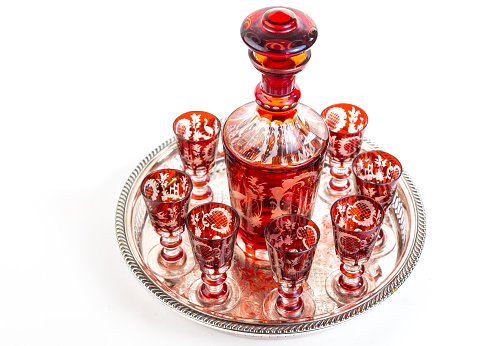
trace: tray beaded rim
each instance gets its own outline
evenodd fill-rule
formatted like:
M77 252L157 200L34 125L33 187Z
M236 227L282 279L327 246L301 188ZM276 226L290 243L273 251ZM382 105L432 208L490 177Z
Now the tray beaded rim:
M144 272L133 256L126 234L125 223L125 214L126 206L130 192L137 178L150 161L154 159L156 155L168 146L175 145L174 138L170 138L147 155L137 166L126 181L119 198L115 218L115 228L118 245L126 263L137 278L153 295L175 311L189 318L202 324L229 332L256 336L287 335L295 335L319 330L337 325L360 315L383 301L396 291L404 282L411 273L419 260L424 246L426 235L426 215L421 197L414 183L404 169L402 175L413 197L416 220L416 228L413 244L406 259L398 273L376 294L368 300L349 310L340 313L336 315L313 321L296 323L255 325L242 322L229 320L207 314L193 309L174 299L157 286ZM374 149L380 150L380 147L365 137L365 142Z

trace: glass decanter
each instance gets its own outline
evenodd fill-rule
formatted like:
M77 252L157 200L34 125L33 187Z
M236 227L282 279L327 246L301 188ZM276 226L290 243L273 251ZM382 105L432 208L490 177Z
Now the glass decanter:
M257 259L268 260L264 234L265 227L273 219L284 214L299 214L310 218L313 212L329 139L328 129L322 117L312 109L299 103L301 93L295 82L295 75L305 67L311 56L309 49L316 41L317 31L315 24L306 14L294 9L276 7L261 9L249 15L241 26L241 37L249 48L249 58L256 69L262 73L262 80L255 88L255 101L245 104L233 112L226 121L223 132L223 142L231 202L242 220L237 243L247 256Z

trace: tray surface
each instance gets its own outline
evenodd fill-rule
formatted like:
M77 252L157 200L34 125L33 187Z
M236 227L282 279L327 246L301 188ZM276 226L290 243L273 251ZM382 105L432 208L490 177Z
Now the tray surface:
M212 312L189 301L187 293L190 286L201 274L197 266L187 275L178 279L166 280L155 276L147 266L146 260L149 250L159 242L159 237L154 231L148 219L144 203L139 190L140 182L149 172L162 168L182 168L175 141L170 139L157 148L140 163L128 179L122 191L118 204L116 215L116 230L119 246L126 262L143 285L165 304L189 318L206 325L225 331L254 336L262 335L273 336L295 335L319 330L339 324L366 311L388 297L404 282L415 266L421 253L425 238L426 221L421 199L413 183L405 172L400 181L395 199L385 218L384 225L396 235L396 243L394 249L387 256L371 259L366 265L366 271L375 279L375 289L357 301L347 305L338 305L326 294L325 281L332 272L338 269L340 263L335 253L330 217L330 206L317 197L314 213L312 218L320 228L321 236L306 289L314 296L316 303L316 314L311 320L295 322L267 321L262 315L262 303L268 292L277 286L272 277L271 271L266 262L257 262L247 259L237 246L229 275L243 288L240 302L234 309L225 313ZM220 152L211 175L210 185L215 193L214 200L230 205L230 201L223 153ZM365 139L361 150L380 149L369 141ZM322 175L322 184L329 181L329 167L326 163ZM183 249L190 247L188 236L183 232Z

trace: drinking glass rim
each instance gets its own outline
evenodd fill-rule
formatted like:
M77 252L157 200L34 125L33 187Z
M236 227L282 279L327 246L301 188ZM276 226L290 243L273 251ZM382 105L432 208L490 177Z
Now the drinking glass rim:
M339 228L347 232L357 233L359 233L357 234L370 232L374 230L375 229L373 228L369 230L349 230L337 224L334 220L332 216L332 211L335 205L341 200L352 197L356 197L354 198L360 197L367 200L371 201L375 204L377 204L382 212L382 218L381 218L379 223L375 228L376 229L382 226L385 215L384 209L383 208L381 204L374 199L370 197L364 195L358 194L354 194L356 195L350 195L340 198L334 202L330 210L330 215L332 223Z
M333 134L345 136L348 135L354 135L359 133L365 130L368 124L369 120L369 118L366 112L360 107L352 104L346 103L339 103L328 106L320 113L320 115L329 129L329 133L333 133ZM327 123L326 118L323 117L323 113L328 109L332 107L342 105L340 104L345 104L353 106L358 108L364 113L366 118L366 122L362 129L355 132L351 132L344 133L333 131L330 129L328 124Z
M221 122L214 114L204 111L189 111L180 115L174 120L173 125L173 129L175 136L181 139L181 140L193 143L201 143L212 140L218 137L220 133L221 129ZM201 113L205 113L210 115L214 117L214 118L218 123L218 131L209 138L200 140L194 140L186 139L183 137L177 134L175 126L180 117L181 117L189 113L191 113L195 114L196 112Z
M379 186L383 186L391 184L399 180L401 177L403 173L403 169L402 165L398 159L393 155L384 151L380 150L369 150L371 151L366 151L359 154L354 158L352 165L352 170L355 177L365 183ZM355 165L355 164L357 160L360 156L365 154L372 153L372 152L376 152L383 153L387 154L392 157L396 160L400 167L400 172L399 176L395 179L389 182L383 183L378 183L367 181L361 178L356 174Z
M146 175L142 181L141 185L140 186L140 190L143 197L144 198L152 202L152 203L163 204L165 205L178 203L182 201L187 198L189 198L193 189L193 184L191 179L187 173L183 171L177 169L169 168L163 168L151 172ZM146 196L143 190L144 186L144 183L150 175L163 171L174 171L182 174L188 178L189 186L189 193L185 196L177 200L169 202L159 201L155 201L151 199Z
M208 241L217 241L227 239L232 236L236 233L237 233L239 228L240 228L240 217L238 213L234 208L229 205L223 203L217 202L207 202L209 203L204 203L197 206L191 209L188 214L185 220L185 226L187 229L188 234L192 236L196 239ZM207 205L216 206L220 206L229 207L227 208L234 212L232 213L236 216L237 224L235 230L234 230L224 237L220 237L219 239L212 239L200 237L196 235L192 231L189 226L188 221L192 212L196 209L200 207L206 206Z
M264 233L266 244L268 244L274 249L279 252L287 254L301 254L309 251L316 247L320 239L321 235L321 233L319 228L316 223L312 220L311 219L299 214L283 214L270 221L265 228ZM273 223L274 221L288 216L299 217L305 219L309 221L313 224L317 231L318 235L317 234L317 239L314 245L307 249L300 251L292 252L278 249L269 241L267 236L268 232L267 231L269 227L269 225Z

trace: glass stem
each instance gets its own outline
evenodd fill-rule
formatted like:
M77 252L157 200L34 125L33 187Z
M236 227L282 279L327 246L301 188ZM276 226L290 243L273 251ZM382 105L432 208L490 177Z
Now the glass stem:
M303 290L302 286L294 287L291 286L279 285L278 290L279 295L276 302L276 310L281 316L286 317L294 317L298 316L302 313L303 309L303 302L301 296Z
M332 165L330 171L332 177L329 183L329 192L333 195L339 193L345 193L350 190L351 184L349 178L351 174L351 170L350 167L338 166Z
M184 252L180 245L182 242L182 238L180 235L176 236L168 236L162 235L160 241L163 248L161 252L161 258L168 263L175 263L181 260L184 256Z
M191 197L191 203L197 204L202 203L209 201L212 196L212 192L208 185L209 177L208 172L203 175L190 175L193 183L193 187Z
M227 273L220 274L216 274L210 275L202 272L201 279L203 283L200 289L200 297L206 301L220 303L228 298L228 288L225 282L227 278Z
M362 288L364 284L363 280L362 275L365 269L363 264L359 265L354 265L345 263L341 263L340 269L342 274L339 279L339 285L344 289L348 291L356 291Z
M207 173L206 175L198 176L193 176L192 174L191 178L193 182L193 187L192 194L194 194L200 196L204 195L207 191Z

